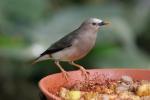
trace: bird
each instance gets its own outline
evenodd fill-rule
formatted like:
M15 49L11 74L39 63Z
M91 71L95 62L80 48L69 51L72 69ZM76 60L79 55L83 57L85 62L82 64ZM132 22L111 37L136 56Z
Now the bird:
M50 59L50 60L54 61L54 62L59 68L63 74L66 79L68 80L68 76L67 71L66 72L60 64L60 62L67 62L70 64L79 68L84 76L87 78L88 77L88 73L86 69L83 66L76 63L74 62L81 59L87 55L91 50L94 46L96 41L97 35L98 32L102 25L103 26L109 24L109 23L100 19L96 18L89 18L87 19L81 23L81 25L76 29L60 39L54 43L46 50L42 53L41 52L40 56L35 59L32 64L34 64L40 61L46 60Z

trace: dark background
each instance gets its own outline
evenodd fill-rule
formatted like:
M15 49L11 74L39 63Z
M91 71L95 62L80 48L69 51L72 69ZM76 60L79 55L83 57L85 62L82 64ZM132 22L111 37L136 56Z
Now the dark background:
M54 65L52 61L44 61L39 63L34 66L28 63L42 52L49 47L49 45L76 28L81 24L81 22L90 17L96 17L105 20L110 21L111 25L102 28L98 34L97 42L95 48L83 59L77 62L83 65L87 68L150 68L150 0L0 0L0 100L39 100L39 96L38 81L44 76L61 71ZM66 70L76 70L76 68L65 63L62 64Z

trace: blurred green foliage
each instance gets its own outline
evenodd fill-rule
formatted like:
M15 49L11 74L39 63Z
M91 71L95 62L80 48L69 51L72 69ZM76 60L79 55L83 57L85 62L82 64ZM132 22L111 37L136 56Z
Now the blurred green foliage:
M83 59L77 62L83 65L87 68L128 68L150 68L150 45L149 47L150 39L150 11L149 13L150 5L150 0L0 0L0 100L39 100L39 96L38 81L43 77L49 74L60 72L60 70L54 65L52 61L46 61L40 62L33 66L27 62L31 61L47 48L51 44L60 38L76 28L80 25L82 21L90 17L96 17L101 19L110 21L111 25L107 27L103 27L98 34L97 42L95 48ZM65 63L62 64L66 70L75 70L76 68Z

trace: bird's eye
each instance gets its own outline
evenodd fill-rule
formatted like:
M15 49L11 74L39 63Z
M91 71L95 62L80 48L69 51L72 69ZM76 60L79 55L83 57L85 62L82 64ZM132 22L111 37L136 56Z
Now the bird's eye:
M96 25L96 23L92 23L92 25Z

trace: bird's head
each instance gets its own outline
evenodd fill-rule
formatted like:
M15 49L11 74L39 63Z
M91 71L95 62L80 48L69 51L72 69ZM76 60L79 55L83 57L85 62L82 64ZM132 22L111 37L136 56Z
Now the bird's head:
M102 26L109 24L109 23L100 19L96 18L90 18L86 20L81 24L81 27L83 27L87 29L91 29L96 31Z

